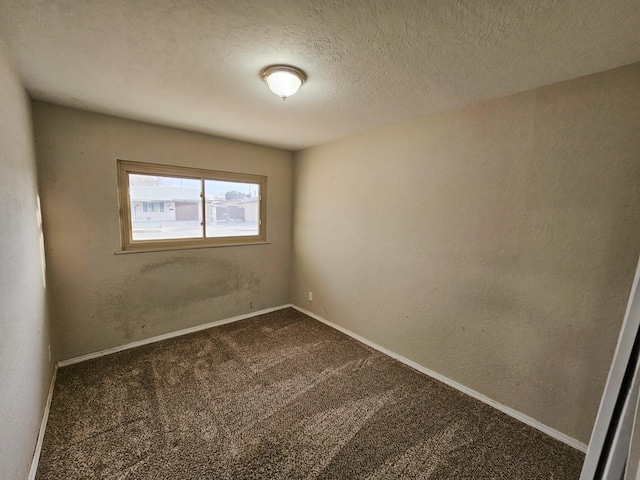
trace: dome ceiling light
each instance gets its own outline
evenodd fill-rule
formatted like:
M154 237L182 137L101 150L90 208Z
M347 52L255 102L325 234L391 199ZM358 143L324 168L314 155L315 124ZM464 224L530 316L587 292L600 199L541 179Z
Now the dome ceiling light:
M307 79L306 74L301 70L292 66L282 65L274 65L263 68L260 73L261 78L266 82L272 92L279 96L284 100L288 97L296 93L300 87Z

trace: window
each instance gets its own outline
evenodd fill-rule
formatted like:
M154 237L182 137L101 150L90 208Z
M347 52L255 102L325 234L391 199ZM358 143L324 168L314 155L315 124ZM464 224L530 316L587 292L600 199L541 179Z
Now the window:
M118 183L121 235L121 246L123 251L142 251L229 245L253 244L266 242L266 194L267 178L263 176L118 160Z
M143 212L164 212L164 202L142 202L143 210Z

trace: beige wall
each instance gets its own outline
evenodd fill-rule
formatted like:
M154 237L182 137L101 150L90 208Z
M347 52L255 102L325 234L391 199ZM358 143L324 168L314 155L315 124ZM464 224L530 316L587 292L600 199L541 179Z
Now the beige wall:
M59 359L64 359L209 322L284 304L289 302L292 201L292 156L290 152L116 118L34 101L33 111L48 263L54 304L54 317ZM262 245L114 255L119 248L116 159L121 159L214 169L268 176L268 245Z
M581 441L588 441L616 341L640 248L640 63L470 107L466 110L432 115L296 153L295 171L294 251L292 302ZM314 302L307 301L307 291L314 291Z
M38 434L53 369L48 357L49 332L44 275L44 254L42 249L35 161L28 99L0 43L0 246L0 357L0 478L22 479L27 477Z

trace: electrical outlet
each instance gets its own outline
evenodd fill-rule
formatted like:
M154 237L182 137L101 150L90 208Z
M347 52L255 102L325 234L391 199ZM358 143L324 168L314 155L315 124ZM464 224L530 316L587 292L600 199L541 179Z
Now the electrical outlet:
M313 301L313 292L309 291L308 294L308 299L309 301Z

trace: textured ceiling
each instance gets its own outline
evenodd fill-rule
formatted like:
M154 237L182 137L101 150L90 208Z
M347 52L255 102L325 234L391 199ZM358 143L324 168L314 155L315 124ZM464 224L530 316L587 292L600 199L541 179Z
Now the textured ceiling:
M434 111L450 109L559 81L640 61L640 2L636 0L467 0L225 0L209 1L161 0L0 0L0 34L32 97L74 107L291 149L303 148ZM271 93L259 77L260 68L273 63L288 63L306 70L308 81L295 96L284 102Z

